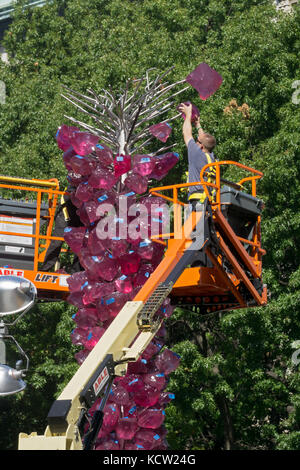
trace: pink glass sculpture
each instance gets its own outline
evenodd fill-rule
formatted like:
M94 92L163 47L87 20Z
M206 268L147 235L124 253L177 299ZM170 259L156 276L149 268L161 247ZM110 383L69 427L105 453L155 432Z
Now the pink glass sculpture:
M186 77L186 81L193 86L199 94L200 98L203 100L205 100L211 96L221 85L223 80L220 74L203 62L196 67L193 72L192 72Z
M71 144L75 151L79 155L84 156L89 155L92 151L93 147L98 143L99 139L99 137L91 134L87 132L83 132L77 131L79 132L73 132L71 135L70 140Z
M71 193L71 199L84 226L79 228L68 227L65 233L65 239L72 251L78 255L83 271L68 278L70 294L67 301L78 309L72 318L76 326L71 335L72 342L84 348L75 355L78 365L82 363L128 300L133 300L140 289L163 257L164 247L153 242L141 231L141 223L136 222L137 216L146 207L145 228L150 228L149 238L153 231L151 226L154 218L161 220L157 231L161 232L165 217L163 208L164 202L161 198L150 196L138 197L147 191L148 178L162 179L178 161L178 154L171 152L155 157L144 155L135 155L131 162L131 155L113 155L112 150L98 142L98 138L86 132L65 128L58 139L64 150L63 160L68 173L68 182L76 188ZM164 406L172 399L163 391L167 382L166 376L178 363L178 356L172 359L160 352L164 344L163 339L164 333L160 331L136 362L128 364L127 375L115 379L109 399L104 411L104 419L96 444L96 450L132 450L166 449L165 434L162 424L164 420ZM117 230L106 232L109 238L100 239L99 218L110 212L105 205L118 210L118 215L111 216ZM149 130L160 140L165 142L172 131L170 126L160 123ZM163 318L171 314L172 308L166 300L156 314ZM128 223L139 224L138 231L134 236L127 230ZM128 209L138 202L138 208L135 217ZM89 412L92 416L98 405L98 400Z
M172 131L172 129L170 125L166 123L158 123L160 124L156 124L149 127L149 132L154 136L161 141L165 143L168 139Z

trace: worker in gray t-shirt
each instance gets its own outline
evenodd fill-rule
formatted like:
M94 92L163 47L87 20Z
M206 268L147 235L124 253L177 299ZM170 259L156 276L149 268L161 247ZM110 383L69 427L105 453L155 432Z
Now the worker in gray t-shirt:
M184 140L188 150L188 160L189 164L188 179L188 183L199 182L200 180L200 173L203 167L208 164L215 161L213 150L216 144L215 138L211 135L204 132L200 124L200 119L198 118L195 123L196 127L198 131L197 142L195 142L192 132L192 123L191 119L192 113L192 105L186 105L182 103L178 109L185 114L185 118L183 126L183 132ZM193 205L194 205L193 201L203 203L206 197L203 186L199 185L189 187L189 193L188 200Z

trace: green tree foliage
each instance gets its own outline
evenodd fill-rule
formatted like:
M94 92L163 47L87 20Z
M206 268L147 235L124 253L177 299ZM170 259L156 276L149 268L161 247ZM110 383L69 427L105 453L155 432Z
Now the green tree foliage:
M60 96L62 83L83 93L89 86L99 92L103 88L120 89L127 78L139 77L151 66L163 71L174 65L173 80L181 80L203 60L223 75L224 82L216 94L203 104L192 87L181 99L191 99L200 109L203 126L217 137L217 158L235 160L263 171L264 177L258 187L258 193L265 203L262 227L263 245L267 252L264 258L264 279L271 295L267 307L225 313L202 318L195 314L178 309L168 322L168 345L181 355L181 364L171 377L169 388L177 397L168 408L166 422L172 449L300 449L300 380L299 369L292 361L292 342L300 339L299 303L299 206L299 104L292 98L294 81L300 80L299 57L300 8L296 8L293 15L277 13L271 1L205 0L55 0L41 8L22 10L22 2L18 2L15 18L5 36L5 45L10 57L10 65L0 64L0 79L6 83L7 96L5 104L0 105L0 148L2 172L8 175L39 178L58 177L64 187L66 174L54 137L57 127L67 121L64 116L75 112ZM28 391L0 403L6 409L1 415L1 447L16 448L17 432L44 431L46 413L52 401L76 369L69 334L72 328L71 307L66 304L39 304L28 319L24 318L18 327L23 339L22 345L31 358L31 371L28 377ZM178 120L173 126L173 140L181 157L180 163L170 176L170 183L183 181L187 164L181 129L182 122Z

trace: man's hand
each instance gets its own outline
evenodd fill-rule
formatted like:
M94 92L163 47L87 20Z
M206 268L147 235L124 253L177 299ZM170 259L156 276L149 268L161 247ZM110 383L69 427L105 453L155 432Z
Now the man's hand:
M186 118L190 118L191 120L192 112L192 104L186 105L183 103L181 103L178 109L185 114Z

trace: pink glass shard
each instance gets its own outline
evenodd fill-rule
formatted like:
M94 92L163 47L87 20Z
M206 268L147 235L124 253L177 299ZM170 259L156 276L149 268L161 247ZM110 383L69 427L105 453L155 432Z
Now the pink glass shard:
M132 168L134 173L137 173L142 176L146 176L150 174L153 170L155 165L155 158L149 155L140 155L138 154L133 156L133 164Z
M117 178L123 174L128 172L131 168L131 156L129 155L118 155L115 157L114 164L114 171L115 175Z
M76 353L75 354L75 358L78 364L81 365L89 354L91 352L83 348L83 350L81 350Z
M104 430L106 434L107 433L112 432L115 427L118 421L120 414L119 407L114 403L107 403L104 408L104 415L103 422L100 430Z
M87 327L96 326L98 319L97 310L94 308L83 308L78 310L76 314L72 317L73 319L79 327Z
M134 439L136 444L142 445L145 450L150 450L157 446L162 442L162 438L161 437L156 431L157 430L147 429L143 428L138 431L137 432Z
M154 245L155 243L148 239L146 239L141 241L140 241L137 247L137 252L141 258L141 259L148 260L148 262L152 258L154 250Z
M64 151L68 150L68 149L71 145L71 138L73 134L80 130L76 127L68 126L64 124L57 129L57 132L55 138L56 138L57 144L60 149Z
M163 424L165 417L165 411L159 408L148 408L141 411L138 416L138 425L143 428L153 429L157 429L158 428Z
M123 379L122 377L121 385L130 393L134 393L139 390L141 390L144 386L143 380L141 376L137 374L127 374Z
M192 72L186 77L186 81L195 88L199 95L202 100L205 100L211 96L221 85L223 80L220 74L213 69L207 64L203 62L196 67L193 72Z
M148 187L148 179L144 176L142 176L139 174L131 172L127 177L124 182L124 183L128 189L133 191L138 194L142 194L146 192Z
M106 249L104 245L97 235L97 231L95 227L93 230L91 230L89 234L87 246L91 255L101 256L105 253Z
M102 240L102 243L105 248L114 256L112 257L118 257L126 254L128 249L128 245L127 241L119 237L113 237L111 238L107 238Z
M71 144L75 151L77 153L82 156L85 156L91 153L94 146L98 143L99 139L99 137L91 134L87 132L82 132L78 131L71 134L70 140Z
M82 286L87 280L87 276L85 272L84 271L80 271L73 274L67 278L67 283L69 287L69 291L72 292L77 292L81 290Z
M134 400L137 405L143 407L147 407L154 406L158 401L160 393L159 391L150 386L145 384L143 388L137 391L136 392L133 397Z
M96 441L95 448L96 452L98 450L118 450L121 448L117 439L114 439L110 436L106 436L108 437L102 438Z
M80 256L80 260L81 264L86 271L89 278L95 280L99 278L100 273L102 270L102 265L103 257L95 255L85 255L81 252Z
M194 122L200 115L199 109L192 103L189 101L183 103L186 105L188 105L192 104L192 112L191 121ZM183 113L181 113L183 118L185 119L185 114ZM177 108L178 111L180 106L180 104Z
M154 269L153 269L152 265L148 264L142 264L138 272L136 274L134 278L134 282L133 283L134 287L140 287L145 284L146 281L148 280L152 273Z
M130 440L133 438L135 434L138 429L138 425L136 419L129 417L125 416L127 417L120 418L115 429L116 433L118 439L123 439Z
M85 339L88 329L84 327L76 327L71 333L71 340L74 345L83 345L85 340Z
M133 291L132 281L130 277L125 275L123 275L114 281L115 282L116 290L119 292L128 294Z
M74 253L78 254L80 252L83 245L83 241L85 237L86 232L86 228L84 227L66 227L64 231L64 239Z
M84 182L88 180L88 176L79 174L72 170L68 172L67 179L70 184L75 187L79 185L82 182Z
M154 136L161 141L165 143L168 139L172 131L172 129L170 125L166 123L158 123L160 124L155 124L149 127L149 132Z
M140 258L138 254L134 252L133 253L129 253L124 255L119 258L119 261L121 269L122 274L127 275L135 274L138 271L140 263Z
M158 405L161 406L163 406L167 404L174 399L175 399L175 395L173 393L164 391L162 392L161 393L158 401Z
M98 142L93 150L94 150L101 164L101 165L106 167L111 165L113 162L113 155L112 151L108 147L103 144L99 144Z
M120 405L128 405L130 402L130 398L128 393L124 387L123 387L118 383L114 383L112 386L109 398L110 401L116 403Z
M73 171L83 176L89 175L91 172L93 168L92 162L86 157L76 154L70 160L70 164L72 168Z
M147 361L152 358L153 355L158 353L159 352L161 348L161 344L154 341L151 341L143 353L142 358L147 360Z
M99 166L92 170L92 171L88 181L89 185L93 188L97 189L101 189L110 190L115 184L117 180L113 172L105 168Z
M145 450L143 446L134 442L134 440L130 440L132 441L125 441L124 448L124 450Z
M75 193L75 197L79 200L85 202L91 199L91 198L93 194L93 188L90 187L87 182L82 182L84 183L80 183L77 188Z
M105 254L101 262L101 266L99 274L100 277L106 281L110 282L114 280L119 270L119 267L116 259L114 259L111 255L107 255Z
M157 390L162 390L166 385L166 378L164 373L160 372L157 372L153 373L149 373L144 375L144 382L148 385L152 387Z
M100 189L98 192L97 190L94 196L95 202L96 200L99 205L104 204L109 204L114 205L116 201L116 196L114 192L112 191L111 191Z
M103 299L103 303L102 305L104 310L106 310L111 318L115 318L118 314L127 301L128 299L128 295L120 292L114 292L110 295L104 296Z
M84 211L88 220L89 224L91 224L95 222L100 219L102 214L101 213L98 209L99 206L96 201L92 200L91 200L84 202L81 208L82 211Z
M146 373L148 369L147 366L147 360L145 359L139 359L138 361L134 362L129 362L128 364L128 368L127 370L128 374L141 374Z
M169 374L175 370L178 366L180 362L180 356L177 354L168 349L164 349L164 351L156 357L155 361L155 365L159 371L164 373L165 374Z
M150 180L152 178L159 180L159 181L165 177L168 173L177 163L179 159L179 155L176 153L168 152L168 153L161 155L155 157L156 163L155 162L155 167L153 171L149 176Z
M70 147L64 152L63 157L63 161L65 166L67 170L72 170L71 161L73 156L77 154L76 153L72 147Z
M94 327L89 329L84 340L83 346L88 350L92 350L94 347L98 342L101 337L105 332L105 329L102 327L96 326Z

